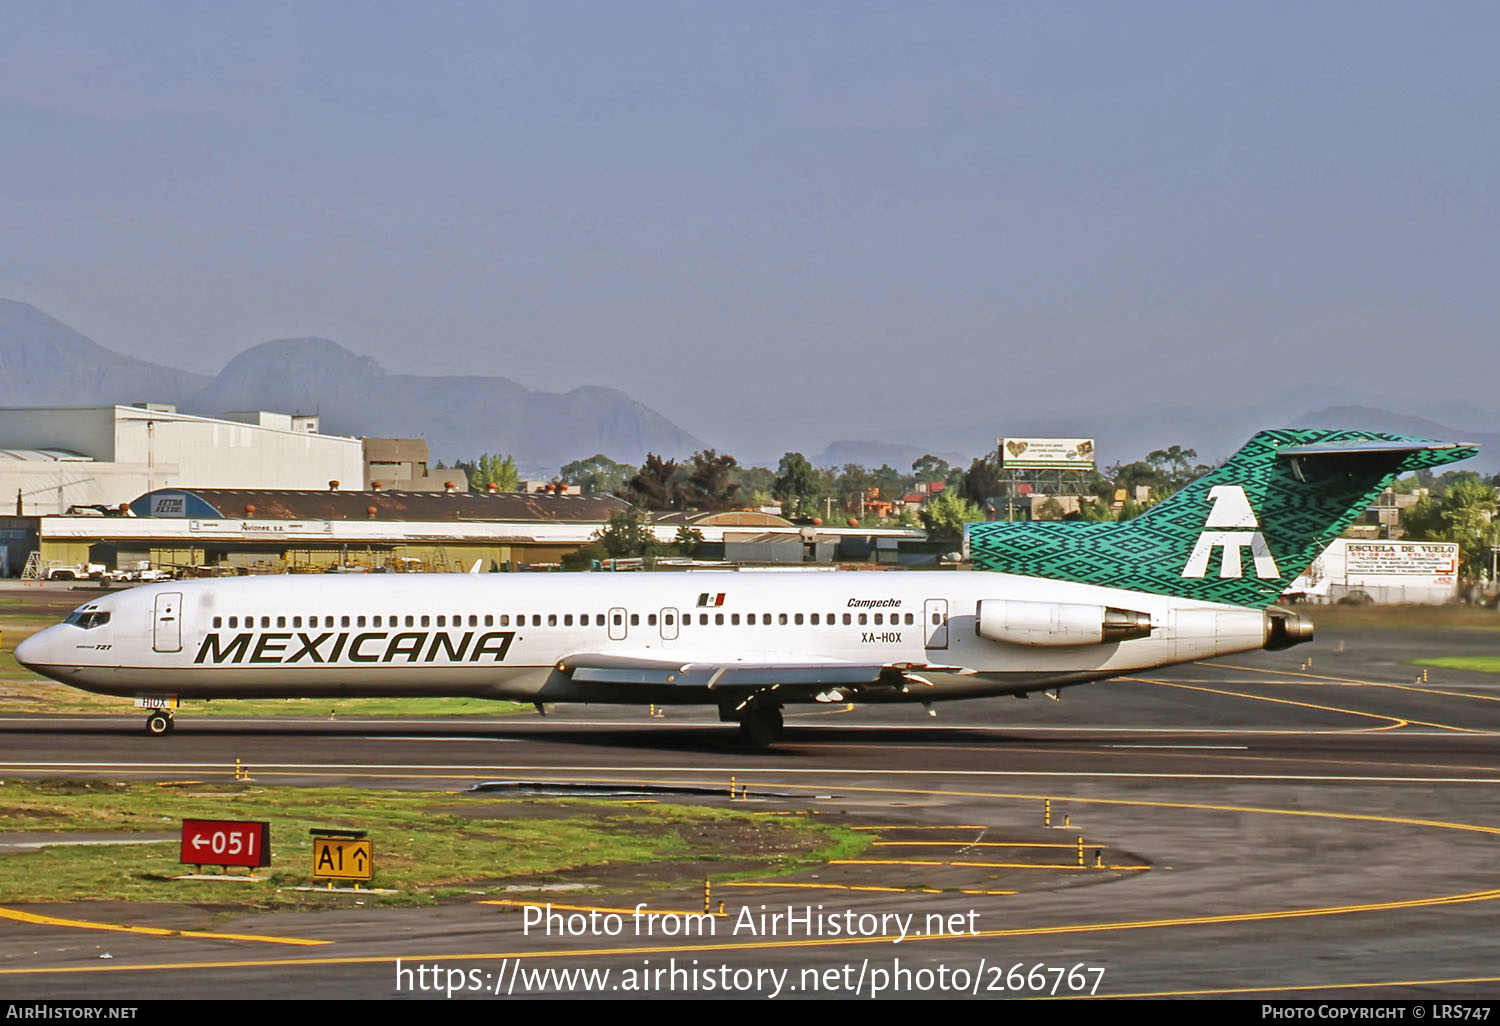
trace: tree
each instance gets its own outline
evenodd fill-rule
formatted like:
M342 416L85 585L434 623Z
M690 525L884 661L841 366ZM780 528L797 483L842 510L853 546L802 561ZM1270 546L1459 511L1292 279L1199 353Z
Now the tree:
M963 498L976 505L981 506L988 500L1001 494L1002 488L999 479L998 454L992 453L974 460L958 488L958 492Z
M1113 520L1114 518L1109 502L1098 496L1086 497L1081 497L1079 510L1076 516L1065 517L1064 519L1074 519L1082 521L1096 522Z
M927 502L923 508L921 516L929 532L936 538L948 539L962 537L964 523L980 521L984 519L983 511L979 506L959 495L955 490L945 489Z
M674 538L673 545L681 555L691 557L695 555L704 542L704 538L702 532L686 525L680 525Z
M728 454L720 455L713 449L693 453L691 468L687 472L687 479L682 492L685 505L690 508L709 510L722 510L734 507L740 487L734 473L738 467L736 459Z
M780 459L772 493L783 505L784 514L793 517L808 515L807 508L811 505L808 501L814 494L817 477L816 471L802 453L788 452Z
M625 496L633 505L654 511L682 509L682 484L678 476L679 467L675 461L649 453L639 471L630 481Z
M1196 450L1173 445L1166 449L1153 451L1147 455L1146 462L1157 471L1162 480L1161 497L1173 493L1213 468L1205 464L1196 463L1197 457Z
M602 545L607 555L612 558L627 558L649 556L655 552L657 544L654 534L647 528L645 515L639 510L632 509L618 511L612 514L607 524L600 532L597 539Z
M613 494L623 489L636 472L635 468L625 464L617 463L600 453L588 458L572 462L562 467L559 476L563 482L577 485L584 495L604 495Z
M887 501L892 501L898 498L904 493L902 476L898 471L886 464L882 464L880 468L873 473L880 498Z
M771 504L773 500L772 491L774 487L775 472L765 467L737 467L736 478L740 486L737 498L743 503L752 506L763 506Z
M1460 572L1465 578L1478 578L1488 569L1491 561L1491 547L1500 543L1500 523L1495 519L1498 497L1496 488L1471 472L1454 472L1440 477L1434 486L1442 485L1442 492L1423 499L1401 516L1405 534L1408 539L1458 542L1460 549Z
M861 499L877 486L873 475L860 464L849 463L845 465L838 474L834 485L833 492L841 509L856 513L861 507Z
M947 480L952 469L946 461L932 454L925 454L911 465L916 483L920 484Z
M1035 519L1043 521L1059 521L1063 519L1065 513L1063 505L1056 496L1048 496L1037 509Z
M1132 493L1137 487L1144 486L1149 487L1154 495L1158 496L1167 489L1166 475L1157 467L1146 461L1136 461L1128 464L1115 464L1108 468L1108 475L1113 479L1116 488L1125 489Z
M458 460L454 466L465 471L469 478L471 491L487 492L492 484L498 492L514 492L520 489L520 481L519 474L514 460L510 455L481 454L473 464L467 464Z

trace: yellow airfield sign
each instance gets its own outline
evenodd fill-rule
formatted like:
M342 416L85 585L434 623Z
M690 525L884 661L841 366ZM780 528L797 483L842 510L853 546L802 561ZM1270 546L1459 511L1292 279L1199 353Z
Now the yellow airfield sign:
M313 877L319 878L370 881L373 876L373 844L369 838L357 839L318 836L313 838Z

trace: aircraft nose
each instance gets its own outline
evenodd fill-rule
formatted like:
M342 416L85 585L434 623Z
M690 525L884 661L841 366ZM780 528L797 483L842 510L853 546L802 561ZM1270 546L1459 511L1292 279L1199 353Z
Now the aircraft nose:
M45 636L53 629L49 628L29 637L19 643L14 651L14 656L17 662L23 666L30 668L45 662L45 651L49 644Z

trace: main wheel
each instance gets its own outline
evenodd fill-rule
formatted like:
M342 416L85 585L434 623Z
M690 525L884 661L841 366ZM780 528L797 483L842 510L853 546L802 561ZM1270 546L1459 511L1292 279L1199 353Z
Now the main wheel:
M167 734L174 726L172 717L162 712L158 711L150 714L146 721L146 731L153 736L161 736Z
M781 708L777 706L762 706L752 703L745 708L740 719L740 736L746 743L759 748L767 747L782 736L784 723Z

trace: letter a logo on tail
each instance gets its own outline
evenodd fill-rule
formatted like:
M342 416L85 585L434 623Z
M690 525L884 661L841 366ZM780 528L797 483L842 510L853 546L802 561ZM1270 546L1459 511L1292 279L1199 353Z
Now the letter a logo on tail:
M1226 530L1222 528L1257 528L1259 524L1243 487L1236 485L1219 485L1211 488L1208 497L1213 504L1204 528L1217 528L1221 530L1205 530L1199 537L1181 575L1185 578L1201 578L1206 576L1209 562L1214 548L1221 548L1220 578L1239 578L1243 575L1241 551L1249 546L1258 579L1275 579L1281 576L1261 531Z

